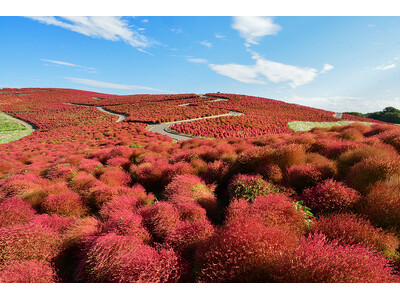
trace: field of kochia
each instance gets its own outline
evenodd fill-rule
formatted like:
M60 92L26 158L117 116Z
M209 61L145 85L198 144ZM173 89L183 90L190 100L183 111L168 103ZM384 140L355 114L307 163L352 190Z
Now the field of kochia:
M0 145L0 282L257 282L280 282L291 283L314 282L400 282L400 127L344 113L343 120L374 123L356 123L340 126L314 128L306 132L292 132L286 123L298 121L335 122L334 113L264 98L230 94L208 94L209 98L194 94L117 96L69 89L2 89L0 95L0 111L24 120L38 127L32 134L16 141ZM222 114L234 110L244 115L202 120L173 125L172 130L206 138L176 142L167 136L145 130L148 124ZM80 106L65 103L100 106L129 116L121 123L116 123L116 116L103 113L94 107ZM228 100L214 102L215 97Z

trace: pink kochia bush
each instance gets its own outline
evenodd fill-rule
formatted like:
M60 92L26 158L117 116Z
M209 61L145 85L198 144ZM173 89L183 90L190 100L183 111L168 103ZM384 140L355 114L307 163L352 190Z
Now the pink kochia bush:
M252 201L261 195L267 195L271 193L275 193L279 191L274 185L262 179L260 175L237 174L232 178L228 187L228 190L230 198L244 198L250 201Z
M26 260L14 262L0 270L0 283L53 283L58 281L56 273L52 266L46 262L34 260Z
M260 196L252 203L250 203L244 199L236 199L232 201L227 209L226 216L226 224L233 220L241 216L250 216L257 219L267 226L274 225L287 228L289 230L300 235L305 233L309 219L302 209L296 206L292 199L282 194L273 194L266 196Z
M174 198L178 196L187 197L187 199L191 198L193 202L196 202L206 210L208 215L211 216L215 215L217 208L217 201L215 195L213 194L214 188L213 186L208 186L198 177L194 175L177 175L170 184L168 184L164 191L164 195L167 201L174 202Z
M65 190L58 194L54 194L50 195L46 198L44 200L41 204L41 209L45 212L49 214L57 214L61 216L73 216L80 217L85 215L88 213L88 209L80 195L76 193L69 190Z
M31 206L31 205L20 198L16 197L11 197L13 198L8 198L4 200L4 201L0 203L0 227L3 227L17 225L21 225L26 223L33 219L35 215L35 210Z
M354 208L360 200L360 196L358 192L348 187L342 183L329 179L314 187L304 190L300 197L301 200L304 201L304 205L311 208L311 211L315 214L325 214L335 212L344 212Z
M342 214L334 214L327 216L323 216L312 222L311 232L324 234L329 240L336 240L341 244L362 244L368 247L372 247L390 257L395 255L397 249L400 243L398 238L392 233L387 232L379 228L374 228L369 221L350 213L346 213Z
M330 241L323 234L313 234L308 237L301 239L298 247L294 249L285 248L285 252L275 264L274 282L296 283L350 283L363 282L368 283L399 282L400 278L390 265L390 261L375 251L367 248L361 245L341 245L336 240Z
M136 237L118 235L114 233L107 234L92 238L86 242L87 252L87 258L85 262L85 276L89 282L129 282L134 283L155 282L178 282L184 270L184 265L172 249L164 248L153 248L147 245L142 244Z
M216 233L208 242L197 250L194 262L197 282L269 282L272 280L273 270L275 264L284 249L293 249L297 244L297 238L295 234L279 226L267 226L257 218L248 215L246 216L238 216L231 220Z

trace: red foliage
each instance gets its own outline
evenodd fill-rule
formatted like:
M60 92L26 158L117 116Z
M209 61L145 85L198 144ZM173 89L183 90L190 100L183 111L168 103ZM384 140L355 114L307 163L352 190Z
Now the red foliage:
M52 283L59 282L55 271L49 263L35 260L27 260L21 261L13 262L0 270L0 283Z
M216 212L217 208L217 201L213 192L215 187L208 186L198 177L194 175L179 175L174 178L170 184L168 184L164 191L164 195L167 200L173 197L179 196L191 198L205 209L209 215L209 216L213 216Z
M12 263L10 261L17 261L33 259L38 260L48 261L55 257L60 252L60 238L55 232L48 228L32 224L27 224L23 225L17 225L10 227L6 227L0 228L0 265Z
M36 212L31 206L31 205L20 198L16 197L8 198L4 200L4 201L0 203L0 227L6 227L16 225L21 225L27 223L34 218Z
M293 233L287 231L283 228L276 226L266 226L256 218L238 216L227 225L221 229L203 246L198 249L194 260L197 282L269 282L271 278L270 268L274 265L277 258L284 249L293 249L297 243L297 239Z
M305 164L306 156L305 150L303 146L298 144L290 144L284 145L279 147L272 153L270 158L273 163L278 165L283 171L290 167L294 165L301 165Z
M89 282L128 282L132 283L167 282L177 282L180 278L184 269L180 260L173 250L169 249L155 249L147 245L143 245L136 237L128 236L121 236L114 233L110 233L98 237L92 241L88 242L87 248L86 275Z
M359 245L340 245L336 240L329 242L325 236L320 234L316 234L300 240L299 248L286 250L285 253L276 264L274 270L274 281L278 282L295 283L354 283L356 282L363 283L399 282L400 278L394 271L390 265L390 261L374 251Z
M49 195L41 204L41 210L46 213L51 215L52 214L56 214L62 216L73 216L80 217L85 215L88 213L88 209L85 205L84 202L79 194L67 190L67 191L56 194Z
M230 181L228 186L228 190L230 198L244 198L250 201L254 201L258 196L263 195L267 195L271 193L275 193L279 191L274 185L263 180L260 175L256 175L236 174Z
M304 190L300 197L300 199L304 201L304 205L311 208L311 211L315 214L323 214L335 212L345 212L353 208L357 205L360 200L360 196L357 191L356 191L342 183L330 179L321 183L314 187Z
M361 244L374 247L378 251L382 252L387 256L393 256L400 243L399 239L393 234L382 230L382 229L373 227L370 222L356 215L348 213L342 214L335 214L327 216L322 216L312 223L311 232L324 234L329 240L336 240L341 244Z
M303 165L301 166L293 166L287 169L286 174L286 180L288 184L292 187L298 192L300 192L307 188L314 186L321 180L322 176L321 172L317 168L313 166L307 165Z
M390 180L385 182L379 182L372 186L370 188L363 202L363 207L362 212L375 224L381 227L387 228L388 227L395 227L400 228L400 182L397 180Z
M125 172L125 171L118 167L110 167L106 169L105 169L104 173L101 175L99 179L105 183L110 186L127 186L130 182L130 178L129 174Z

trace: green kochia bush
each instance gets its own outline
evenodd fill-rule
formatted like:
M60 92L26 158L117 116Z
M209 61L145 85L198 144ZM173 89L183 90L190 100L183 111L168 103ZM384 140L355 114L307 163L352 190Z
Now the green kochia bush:
M254 201L258 196L263 195L267 195L271 193L276 193L280 190L272 184L262 179L260 175L255 175L237 174L232 178L228 186L229 198L244 198L250 201Z

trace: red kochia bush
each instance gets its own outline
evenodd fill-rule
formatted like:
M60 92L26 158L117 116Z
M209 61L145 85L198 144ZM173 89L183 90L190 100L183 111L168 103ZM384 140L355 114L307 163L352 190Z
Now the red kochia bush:
M168 233L177 226L180 220L179 214L175 207L172 204L162 201L157 203L153 206L144 207L139 210L139 214L143 217L143 222L145 226L157 241L163 241Z
M147 245L143 245L136 237L116 235L115 233L110 233L98 237L87 243L86 275L89 282L132 282L130 283L151 282L177 282L181 276L183 269L179 258L172 249L155 249Z
M256 175L236 174L231 180L228 186L228 190L230 198L244 198L250 201L252 201L261 195L265 195L278 192L279 190L272 184L263 180L260 175Z
M382 229L373 227L370 222L360 217L350 213L346 213L342 214L335 214L327 216L322 216L312 223L311 231L315 233L322 233L330 240L336 240L341 244L357 244L361 243L367 246L372 246L378 251L382 252L387 256L393 256L400 243L397 237L393 234L382 230Z
M358 192L348 187L344 184L340 182L337 182L331 179L329 179L314 187L304 190L300 197L300 199L304 201L304 205L311 208L311 211L316 214L323 214L335 212L345 212L348 210L352 209L357 205L360 200L360 196Z
M289 249L285 249L285 253L276 264L274 278L275 282L298 283L368 283L399 282L399 276L394 273L394 269L390 266L390 262L377 252L364 247L360 245L341 245L336 241L328 242L327 238L321 234L317 234L301 239L299 246L295 250Z
M217 208L217 201L213 193L214 187L206 185L203 180L198 177L194 175L177 175L173 180L164 190L164 195L167 200L169 199L172 200L172 197L181 196L191 198L206 210L209 216L213 216L216 212Z
M16 197L8 198L4 200L4 201L0 203L0 227L3 227L17 225L21 225L26 223L33 219L35 215L35 210L31 206L31 205L20 198Z
M195 268L196 278L197 282L271 282L271 270L280 254L285 249L293 249L297 243L297 239L295 235L281 227L277 226L266 226L256 218L249 216L238 216L228 224L219 230L204 246L200 247L196 253L194 264Z
M321 172L313 166L307 165L302 165L300 166L293 166L287 169L286 178L287 183L292 187L298 192L300 192L306 188L314 186L321 180L322 176Z
M16 226L0 228L0 265L9 263L14 260L16 261L33 259L38 260L43 260L48 261L53 258L58 254L60 245L60 238L55 232L48 228L32 224L26 224L24 225L16 225Z
M291 199L284 195L280 194L273 194L275 195L260 196L251 204L244 199L236 199L229 204L226 213L226 222L228 225L230 221L242 216L249 216L257 219L267 226L274 225L287 228L291 231L299 234L303 234L307 228L307 224L308 218L302 210L296 207L295 203Z
M400 228L400 181L394 179L389 181L383 182L379 182L372 186L366 196L363 203L363 208L362 212L370 219L372 223L376 224L378 226L386 228L389 227L395 227Z
M271 161L279 166L283 171L290 167L294 165L301 165L305 163L306 155L305 150L303 146L299 144L290 144L281 146L274 151L271 155Z
M14 262L0 270L0 283L54 283L58 281L58 279L55 271L49 263L35 260L27 260Z
M106 223L104 227L104 232L115 232L116 234L133 236L140 240L143 243L149 243L151 239L149 232L143 227L142 222L142 218L139 214L131 212L126 212L124 213L116 213L112 215Z
M352 167L349 171L346 180L347 184L357 190L364 194L366 193L369 186L379 181L383 181L388 179L393 176L400 176L400 163L399 158L391 160L381 160L373 158L369 158L361 161Z
M100 177L99 179L105 183L111 186L124 186L128 185L130 181L130 177L128 173L125 172L125 171L118 167L108 167Z
M61 216L74 216L79 217L83 216L87 214L88 210L84 203L82 199L77 193L67 190L59 194L49 195L41 204L41 209L48 214L57 214Z

